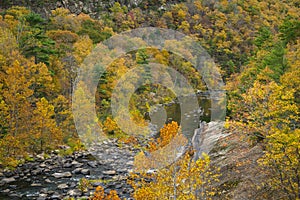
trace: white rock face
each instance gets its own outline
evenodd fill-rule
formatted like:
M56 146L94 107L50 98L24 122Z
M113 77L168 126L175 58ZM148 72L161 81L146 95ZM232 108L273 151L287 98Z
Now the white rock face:
M205 122L201 122L200 124L200 128L196 129L193 136L192 141L193 148L196 150L195 157L193 158L197 159L204 153L209 154L209 153L212 149L218 140L229 135L230 134L227 134L223 133L224 122L211 122L207 123Z

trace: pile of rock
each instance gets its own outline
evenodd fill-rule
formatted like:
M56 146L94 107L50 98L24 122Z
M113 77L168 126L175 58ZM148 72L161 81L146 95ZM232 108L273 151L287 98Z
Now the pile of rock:
M41 155L35 156L34 161L19 165L15 170L11 171L7 170L0 172L0 199L36 199L40 200L53 199L63 199L69 197L83 198L91 196L97 186L101 186L108 192L113 189L116 190L121 198L130 199L130 194L133 190L127 183L127 178L133 166L133 160L134 156L139 150L134 148L129 145L125 144L120 145L115 139L105 141L101 144L96 145L87 152L75 152L71 155L65 156L61 156L54 153L47 158ZM89 186L83 189L79 183L81 179L89 180ZM97 159L93 156L94 154Z

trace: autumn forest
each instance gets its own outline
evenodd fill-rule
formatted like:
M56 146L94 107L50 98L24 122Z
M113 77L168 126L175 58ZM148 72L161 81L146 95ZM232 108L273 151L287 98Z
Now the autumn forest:
M130 185L130 197L137 200L176 199L242 199L235 194L248 189L245 199L300 199L300 3L295 0L214 0L174 1L158 0L150 1L145 0L130 6L124 2L115 2L106 8L99 9L97 18L88 12L73 13L67 6L49 10L49 14L34 12L30 7L15 5L9 1L0 4L0 172L13 171L21 165L35 160L36 155L42 154L49 157L55 152L62 157L88 150L77 133L72 110L72 97L76 78L85 60L98 44L122 32L144 27L156 27L178 31L198 41L214 61L223 81L227 101L225 122L222 130L226 136L216 143L212 151L202 154L199 159L194 159L195 150L190 148L174 163L153 172L130 171L127 176L126 184ZM135 156L135 161L142 160L152 169L156 166L147 159L147 154L158 150L175 141L176 145L184 145L188 143L182 133L180 122L173 120L168 120L153 138L147 137L133 126L124 127L133 132L137 132L137 136L128 133L119 127L117 121L127 123L123 117L114 118L111 107L113 91L118 81L128 72L138 66L153 63L161 64L172 68L181 74L189 83L195 91L208 91L206 84L191 62L165 49L142 48L115 59L105 58L111 63L99 79L95 96L96 122L108 138L114 140L119 147L130 146L138 150ZM138 126L146 126L150 123L149 116L150 108L155 105L170 105L175 102L176 94L170 89L164 86L148 82L133 92L129 102L130 117ZM93 200L110 199L127 199L115 190L104 190L106 182L102 180L101 185L95 188L88 198ZM79 187L83 194L85 189L91 187L93 181L85 177L79 180ZM186 48L170 41L169 46L173 45L184 54ZM227 156L226 161L220 161L221 151L226 151ZM151 76L150 69L146 68L142 73L146 78ZM134 87L129 81L123 87L129 91ZM88 90L88 86L83 86L82 96ZM252 178L232 178L247 176L248 171ZM144 45L139 39L133 43ZM140 161L136 168L144 167ZM89 103L81 109L88 110ZM65 199L79 199L71 196ZM231 164L224 164L231 159ZM226 178L231 177L230 182Z

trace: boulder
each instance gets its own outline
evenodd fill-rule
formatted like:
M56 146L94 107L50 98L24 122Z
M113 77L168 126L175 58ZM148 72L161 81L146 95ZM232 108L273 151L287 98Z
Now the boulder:
M196 129L192 138L192 144L195 151L194 158L196 160L201 157L202 153L204 153L209 154L218 140L229 135L230 134L226 134L222 131L224 124L224 122L211 122L207 123L205 122L201 122L200 124L200 128Z

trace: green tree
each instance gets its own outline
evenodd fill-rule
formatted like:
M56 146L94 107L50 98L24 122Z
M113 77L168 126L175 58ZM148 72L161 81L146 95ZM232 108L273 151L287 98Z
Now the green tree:
M26 57L34 57L35 61L36 64L40 62L42 62L48 65L49 65L49 56L53 54L56 52L54 48L55 42L48 37L45 33L45 29L43 25L44 21L44 20L40 15L33 13L29 13L29 14L25 16L25 20L28 24L28 26L26 26L25 30L20 39L19 45L23 53Z

